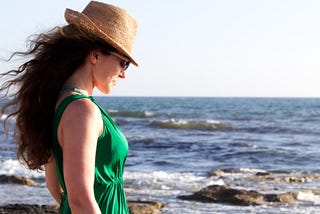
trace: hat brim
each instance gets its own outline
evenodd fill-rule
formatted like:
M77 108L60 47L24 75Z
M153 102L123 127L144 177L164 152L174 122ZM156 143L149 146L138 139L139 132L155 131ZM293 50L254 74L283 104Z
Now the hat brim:
M138 66L138 63L136 62L128 51L124 49L116 42L95 25L87 16L77 11L72 10L67 8L65 12L65 17L66 21L70 24L75 24L80 26L89 31L93 32L103 39L116 49L120 53L126 56L130 61L130 62L136 66Z

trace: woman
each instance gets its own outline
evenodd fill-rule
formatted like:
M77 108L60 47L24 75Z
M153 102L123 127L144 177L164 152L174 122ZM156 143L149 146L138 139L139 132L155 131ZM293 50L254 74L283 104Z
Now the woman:
M124 192L123 177L123 169L128 150L127 142L117 125L103 109L97 104L92 96L94 86L104 94L108 94L119 78L125 78L125 71L131 63L137 66L136 62L130 55L137 28L137 24L135 20L127 11L115 6L95 1L91 1L81 13L66 8L65 17L69 25L57 28L46 34L41 34L31 41L31 45L28 52L16 54L32 58L17 69L7 72L4 76L15 76L1 87L1 91L7 92L11 87L19 86L17 91L3 111L8 107L12 108L12 112L8 118L15 116L16 120L15 138L18 145L18 157L24 161L30 169L41 169L45 165L46 183L47 187L52 195L59 204L61 213L129 213Z

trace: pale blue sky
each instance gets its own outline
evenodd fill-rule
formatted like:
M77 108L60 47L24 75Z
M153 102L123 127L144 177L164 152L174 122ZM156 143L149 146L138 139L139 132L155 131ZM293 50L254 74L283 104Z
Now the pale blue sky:
M138 68L131 66L127 73L127 79L119 82L116 88L112 91L111 95L132 96L225 96L320 97L320 1L316 0L163 0L114 0L112 1L102 1L123 7L136 17L139 23L139 29L134 47L133 53L140 65ZM81 11L89 1L83 0L56 0L52 1L28 0L11 0L0 2L0 56L5 56L11 51L24 49L26 39L30 34L42 32L55 26L65 24L64 11L66 7ZM1 63L1 71L7 68Z

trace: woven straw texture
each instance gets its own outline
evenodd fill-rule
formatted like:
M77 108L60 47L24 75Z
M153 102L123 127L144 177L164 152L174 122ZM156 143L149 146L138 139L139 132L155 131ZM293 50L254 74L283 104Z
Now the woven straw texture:
M138 63L132 58L131 53L132 49L138 26L136 20L126 10L112 5L99 2L95 1L91 1L81 13L67 8L65 12L65 17L66 21L70 24L74 24L79 26L90 33L92 33L103 39L115 48L122 54L129 58L131 63L138 66Z

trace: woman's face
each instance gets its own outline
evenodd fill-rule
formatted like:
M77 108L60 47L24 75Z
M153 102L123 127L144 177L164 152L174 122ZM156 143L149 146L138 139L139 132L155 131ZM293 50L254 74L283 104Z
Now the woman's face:
M93 85L98 88L101 92L105 94L109 94L112 88L116 85L119 78L125 78L125 72L124 63L123 59L118 57L119 56L112 55L114 54L105 55L100 52L95 56L96 58L96 63L94 66L94 70L92 71L93 79Z

